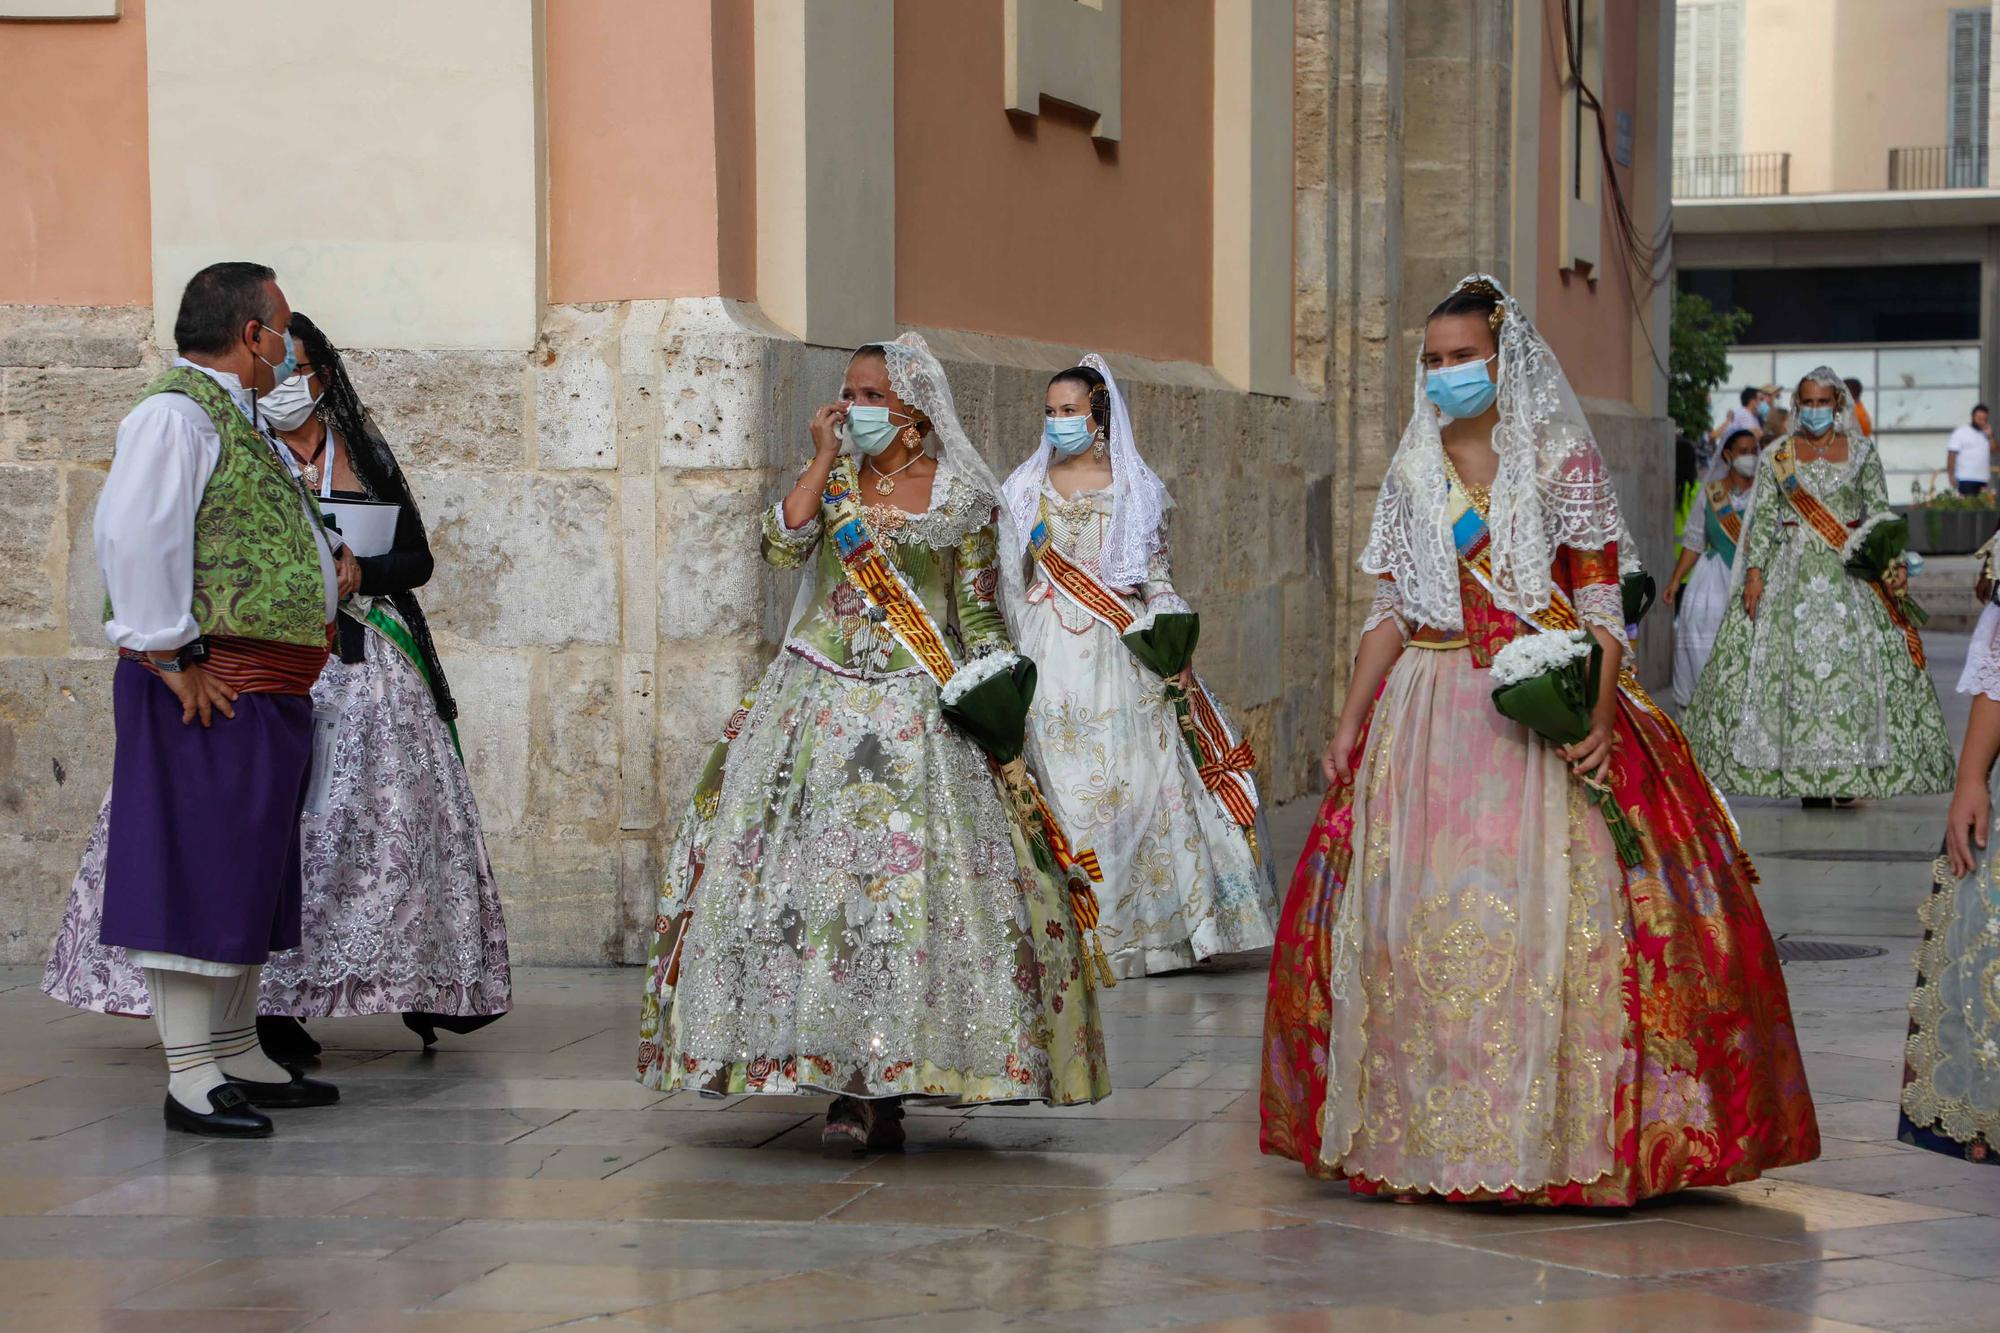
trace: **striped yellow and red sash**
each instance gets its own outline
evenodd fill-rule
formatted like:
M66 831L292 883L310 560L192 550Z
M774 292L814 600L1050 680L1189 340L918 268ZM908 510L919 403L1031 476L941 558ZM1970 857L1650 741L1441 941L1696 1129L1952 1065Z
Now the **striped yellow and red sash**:
M830 473L823 495L828 526L838 557L851 582L880 613L895 637L942 688L958 669L939 627L883 549L856 496L851 462L843 458Z
M1791 442L1788 438L1772 451L1771 462L1780 492L1804 525L1816 534L1837 554L1844 554L1851 529L1807 488L1799 476ZM1921 635L1902 610L1899 600L1880 580L1869 582L1893 625L1901 632L1912 662L1921 670L1927 663Z
M1491 537L1485 518L1456 478L1450 484L1447 496L1447 511L1459 560L1499 607L1491 566ZM1542 630L1561 632L1583 628L1583 622L1563 589L1552 586L1549 605L1524 619ZM1650 712L1665 718L1639 682L1628 653L1621 661L1619 683L1620 691Z
M1446 505L1460 562L1494 601L1496 607L1501 606L1492 577L1490 532L1483 515L1455 477L1449 485ZM1647 714L1685 749L1686 741L1677 723L1656 704L1639 680L1628 653L1621 661L1618 690L1633 706ZM1543 630L1560 632L1585 628L1572 603L1560 587L1552 587L1549 605L1534 614L1519 618ZM1712 805L1726 823L1733 841L1740 846L1740 833L1726 800L1697 766L1693 769L1707 786Z
M1255 782L1254 749L1232 732L1205 685L1197 679L1187 694L1200 775L1205 787L1213 793L1234 822L1245 828L1255 827L1260 801ZM1029 538L1030 549L1053 586L1073 603L1121 636L1137 621L1122 599L1086 567L1073 560L1054 542L1048 527L1046 502Z
M835 550L851 583L882 616L893 634L942 689L957 673L958 667L934 618L891 560L870 525L856 493L852 460L843 457L830 473L823 495L827 528L832 535ZM1070 882L1071 904L1081 930L1093 930L1099 908L1088 885L1103 881L1101 866L1093 850L1075 851L1032 774L1020 768L1042 822L1051 856Z
M1716 481L1708 484L1706 490L1707 512L1705 526L1708 530L1709 543L1726 563L1732 563L1741 540L1743 519L1725 483Z

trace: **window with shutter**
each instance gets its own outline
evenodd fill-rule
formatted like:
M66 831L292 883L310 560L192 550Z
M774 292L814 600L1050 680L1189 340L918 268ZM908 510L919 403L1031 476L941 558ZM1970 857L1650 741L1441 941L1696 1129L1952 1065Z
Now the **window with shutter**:
M1987 175L1991 15L1989 8L1961 8L1950 12L1947 144L1944 184L1953 188L1984 187Z
M1743 23L1743 0L1679 0L1676 11L1676 35L1673 144L1677 167L1676 193L1686 196L1727 196L1741 192L1741 98Z

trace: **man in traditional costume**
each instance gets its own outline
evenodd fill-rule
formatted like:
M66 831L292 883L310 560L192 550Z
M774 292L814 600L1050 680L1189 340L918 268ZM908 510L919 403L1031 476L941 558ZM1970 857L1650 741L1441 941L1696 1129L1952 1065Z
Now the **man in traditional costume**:
M323 1105L337 1100L337 1090L270 1061L257 1049L255 1014L260 968L270 953L300 944L300 821L311 773L315 731L310 692L327 658L339 584L350 577L353 558L329 545L314 499L257 421L255 400L297 371L288 304L267 266L230 261L197 272L184 291L174 330L180 355L122 421L95 520L95 547L107 589L105 634L119 650L114 686L116 738L101 940L123 948L145 972L170 1072L164 1115L169 1127L210 1136L268 1137L273 1123L254 1108Z

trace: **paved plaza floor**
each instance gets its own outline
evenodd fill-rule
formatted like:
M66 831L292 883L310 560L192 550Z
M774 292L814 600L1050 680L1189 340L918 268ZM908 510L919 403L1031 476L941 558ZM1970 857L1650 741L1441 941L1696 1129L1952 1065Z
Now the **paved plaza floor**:
M632 1083L638 971L529 969L517 976L517 1012L426 1057L394 1019L314 1023L341 1106L278 1114L278 1138L229 1144L168 1133L161 1124L162 1071L152 1024L73 1013L38 995L38 968L0 969L0 1326L57 1330L525 1330L561 1327L1115 1329L1191 1326L1230 1330L1657 1329L2000 1329L2000 1172L1901 1147L1893 1139L1916 914L1941 827L1943 797L1820 812L1772 801L1736 804L1776 933L1884 947L1865 961L1789 963L1786 970L1826 1141L1823 1159L1732 1190L1701 1190L1629 1212L1519 1212L1360 1200L1257 1153L1257 1069L1264 956L1120 987L1105 998L1117 1092L1096 1108L914 1112L906 1152L830 1161L816 1146L821 1100L664 1098ZM1288 868L1312 813L1303 805L1280 812L1275 840ZM1933 642L1937 678L1954 680L1963 636ZM1965 711L1948 699L1955 735Z

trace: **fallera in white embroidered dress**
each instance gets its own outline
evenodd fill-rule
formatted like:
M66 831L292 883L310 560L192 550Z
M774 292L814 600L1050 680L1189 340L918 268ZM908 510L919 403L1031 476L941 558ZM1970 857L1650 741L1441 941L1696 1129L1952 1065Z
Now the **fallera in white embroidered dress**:
M1276 890L1261 815L1256 828L1256 847L1204 785L1160 680L1136 658L1114 630L1067 598L1036 568L1022 625L1022 648L1037 664L1040 680L1028 723L1043 787L1075 845L1095 851L1102 868L1100 933L1118 975L1130 977L1191 966L1206 957L1267 947L1274 937ZM1111 520L1113 494L1108 488L1064 499L1044 478L1043 495L1053 544L1101 577L1099 558ZM1124 600L1134 615L1189 610L1171 585L1165 523L1161 524L1144 581Z

